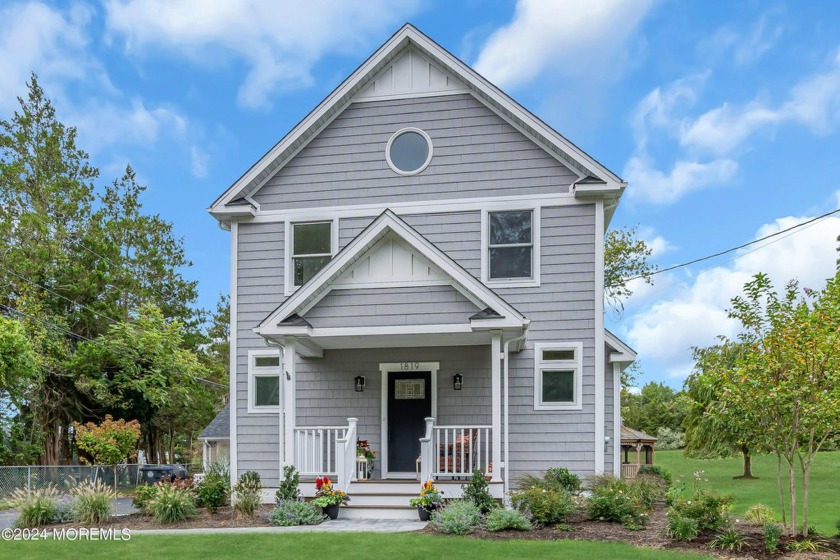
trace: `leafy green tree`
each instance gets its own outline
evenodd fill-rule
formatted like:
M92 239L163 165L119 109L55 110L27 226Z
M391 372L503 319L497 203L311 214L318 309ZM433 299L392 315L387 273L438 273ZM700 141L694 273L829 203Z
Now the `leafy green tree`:
M757 424L745 409L727 409L723 415L715 405L722 399L729 378L748 350L745 346L736 342L725 342L710 348L694 348L695 369L685 382L685 392L689 403L689 409L683 423L686 445L684 452L687 456L705 459L728 457L739 454L743 456L743 474L734 478L752 479L751 462L752 454L758 450L763 436L757 432Z
M38 373L37 356L27 334L24 326L20 321L10 318L0 316L0 399L6 398L10 400L12 404L19 406L21 402L21 394L25 387Z
M687 412L687 402L682 394L664 384L656 382L650 382L643 386L639 395L628 393L622 395L622 421L628 426L655 435L660 428L668 428L675 431L681 431L681 426Z
M628 280L634 278L639 278L648 284L652 284L651 274L656 270L656 266L650 264L649 259L652 253L651 249L643 240L638 238L637 227L609 230L605 238L604 273L605 299L614 312L620 315L624 308L624 303L633 293Z

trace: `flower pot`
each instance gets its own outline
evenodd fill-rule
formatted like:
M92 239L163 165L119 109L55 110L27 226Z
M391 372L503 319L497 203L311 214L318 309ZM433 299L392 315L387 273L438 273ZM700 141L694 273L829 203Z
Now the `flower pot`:
M430 520L430 518L431 512L421 506L418 506L417 508L419 516L420 521L421 521L425 522Z
M330 518L328 519L334 520L338 518L339 512L340 504L333 504L333 505L322 507L322 512Z

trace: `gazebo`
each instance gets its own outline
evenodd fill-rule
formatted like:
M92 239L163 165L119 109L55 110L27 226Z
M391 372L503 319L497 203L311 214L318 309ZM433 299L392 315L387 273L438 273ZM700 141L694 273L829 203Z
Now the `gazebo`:
M635 478L641 465L654 465L654 449L656 438L643 432L622 425L621 430L622 478Z

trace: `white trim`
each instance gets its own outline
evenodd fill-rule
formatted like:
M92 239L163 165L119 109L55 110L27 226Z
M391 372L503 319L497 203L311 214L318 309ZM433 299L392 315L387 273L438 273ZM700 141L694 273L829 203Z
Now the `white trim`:
M621 374L621 365L617 363L613 363L613 433L612 437L613 443L613 473L615 477L620 477L621 473L621 384L620 380Z
M396 131L389 139L386 145L385 152L386 161L391 169L400 176L412 176L420 173L428 167L433 157L433 143L429 135L422 129L415 127L405 127ZM403 134L409 132L413 132L420 135L426 140L428 149L427 157L423 164L415 170L409 171L405 171L398 168L392 161L390 151L394 140Z
M231 409L229 423L230 451L230 476L231 486L238 478L237 461L238 457L237 448L237 417L239 410L237 383L238 377L237 373L238 351L237 339L238 321L237 305L238 297L238 224L234 222L231 226L230 281L230 313L229 376L229 400Z
M536 204L532 206L520 203L501 207L492 207L486 206L481 209L481 279L488 287L539 287L541 282L541 207ZM504 212L510 212L523 211L532 211L532 217L532 278L495 279L490 279L489 246L489 213Z
M315 214L310 209L308 215L303 215L298 219L285 221L284 246L284 294L288 296L295 292L300 286L294 286L293 253L293 245L294 225L312 223L331 223L331 258L338 252L339 236L339 217L325 213Z
M534 347L534 410L568 411L575 410L582 410L582 394L583 382L582 360L583 346L581 342L535 342ZM574 400L570 403L542 403L542 374L543 370L551 370L574 371ZM575 350L575 360L557 360L547 361L542 359L542 350Z
M446 96L463 95L471 93L465 89L457 90L449 89L439 90L430 90L419 92L409 92L386 94L374 96L358 97L354 97L348 105L353 104L360 104L377 101L383 101L405 99L409 99Z
M282 354L278 348L266 348L264 349L248 350L248 376L247 393L248 399L247 412L249 415L254 414L278 414L281 409L280 404L276 406L258 406L253 403L256 395L255 378L260 377L278 377L278 403L283 391L279 387L282 382L281 376L282 372ZM272 366L255 366L255 359L258 357L267 357L278 357L278 364L276 367Z
M595 369L595 427L594 431L595 457L594 471L596 475L603 474L605 466L605 368L606 350L605 346L604 307L605 227L604 204L603 200L596 200L595 205Z
M296 425L296 364L297 354L295 340L290 340L285 346L283 354L283 365L281 382L283 398L283 412L281 413L283 418L284 438L285 447L283 451L284 465L295 465L294 446L294 429Z
M380 402L381 418L381 469L383 478L415 478L416 474L411 472L409 477L400 472L394 473L389 472L388 467L388 398L389 374L414 371L420 372L431 371L431 417L437 418L438 394L438 375L440 368L440 362L422 362L406 361L403 362L379 363L379 369L381 376L381 398ZM402 369L404 364L417 364L411 369Z
M249 219L247 223L274 223L288 221L317 221L327 215L342 218L353 218L376 217L386 210L390 210L397 215L414 215L492 210L505 210L513 205L522 210L540 207L549 207L583 205L592 205L592 200L580 200L567 193L557 193L548 195L503 196L476 198L441 199L430 201L412 201L406 202L394 201L386 203L363 204L323 207L314 211L310 208L281 210L267 210L258 212L253 219Z

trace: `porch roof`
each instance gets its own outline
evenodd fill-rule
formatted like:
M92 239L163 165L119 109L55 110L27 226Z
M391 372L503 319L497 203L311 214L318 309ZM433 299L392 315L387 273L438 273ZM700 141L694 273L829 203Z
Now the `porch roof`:
M527 330L529 320L492 290L487 287L391 211L386 210L344 248L315 276L299 288L254 329L258 335L283 345L291 338L301 343L300 353L318 356L324 348L367 348L414 345L424 346L490 344L491 331L501 331L507 335L518 336ZM449 285L474 306L473 311L458 321L444 321L439 324L417 324L372 326L346 325L319 326L305 316L331 292L337 289L363 288L375 291L379 288L395 289ZM384 252L395 260L387 266L385 275L374 278L372 270ZM394 254L400 254L410 265L398 263ZM368 269L361 271L360 267L367 262ZM405 272L406 265L413 271Z

